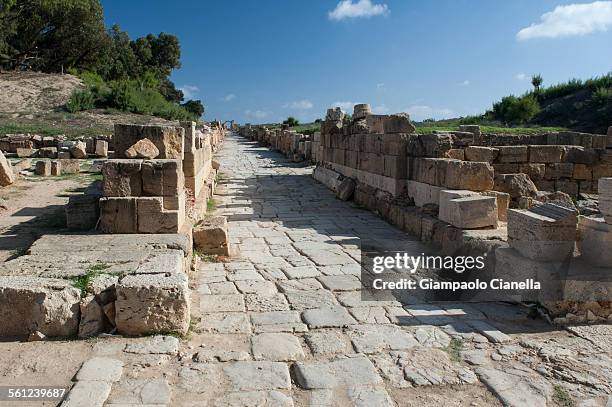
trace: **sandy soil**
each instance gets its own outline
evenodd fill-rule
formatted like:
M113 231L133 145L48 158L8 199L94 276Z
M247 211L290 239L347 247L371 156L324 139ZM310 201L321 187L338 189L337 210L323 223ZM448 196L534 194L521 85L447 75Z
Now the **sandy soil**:
M8 73L0 73L0 105L0 109L5 112L42 112L51 111L65 104L74 90L83 87L82 81L73 75L47 74L32 72L10 72Z

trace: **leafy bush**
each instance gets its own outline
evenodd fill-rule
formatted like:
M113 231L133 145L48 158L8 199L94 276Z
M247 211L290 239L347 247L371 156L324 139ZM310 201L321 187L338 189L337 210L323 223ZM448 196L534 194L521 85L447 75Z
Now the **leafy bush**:
M193 114L198 117L200 117L204 114L205 110L205 108L201 102L200 100L190 100L183 104L182 103L182 107Z
M539 103L533 95L527 95L519 98L515 96L511 95L503 98L501 101L494 104L492 113L494 118L504 123L513 124L522 124L527 122L533 118L540 110Z
M92 109L94 106L95 99L92 93L88 90L81 91L74 91L70 98L66 104L66 110L72 113L80 111Z
M593 92L593 93L591 97L592 102L596 105L605 105L608 103L612 102L612 88L600 87Z
M289 125L290 127L294 127L299 125L299 120L293 117L287 117L289 118L284 121L283 120L283 124Z

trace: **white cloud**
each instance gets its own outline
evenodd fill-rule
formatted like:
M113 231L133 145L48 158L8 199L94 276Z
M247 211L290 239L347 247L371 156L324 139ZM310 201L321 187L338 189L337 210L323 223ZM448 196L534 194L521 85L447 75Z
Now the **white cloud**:
M595 1L595 2L584 4L573 4L558 6L552 11L544 14L540 17L541 21L520 30L516 36L518 40L522 41L537 38L555 38L572 36L577 35L584 35L599 31L607 31L612 24L612 1Z
M409 113L412 120L419 121L431 118L436 119L441 119L450 118L455 115L454 111L450 109L446 108L434 108L430 106L424 105L412 105L404 110Z
M346 102L336 102L332 104L332 107L340 107L343 112L351 114L353 113L353 109L356 103L352 102L344 101Z
M287 108L297 110L306 110L311 109L313 108L313 104L311 101L307 100L298 100L300 101L296 101L289 103L288 103L282 106L283 108Z
M377 84L376 85L376 89L380 91L385 90L385 84L383 83L379 83Z
M389 108L385 105L383 104L381 105L380 105L372 107L372 113L377 114L386 114L389 112Z
M372 4L371 0L358 0L354 4L352 0L342 0L337 4L336 8L328 13L328 17L329 19L338 21L350 18L367 18L380 15L387 15L389 11L387 4Z
M263 110L257 110L253 111L249 110L246 110L245 113L246 116L257 119L263 119L269 116L270 116L271 112Z
M460 81L459 86L468 86L470 85L470 81L469 80L465 80L461 82Z
M228 102L236 98L236 95L231 93L229 94L225 96L224 96L222 100L226 102Z
M185 85L179 88L183 93L185 100L192 99L197 95L199 91L199 87L198 87L194 85Z
M524 73L519 73L515 75L515 79L520 80L518 81L523 81L527 79L529 77Z

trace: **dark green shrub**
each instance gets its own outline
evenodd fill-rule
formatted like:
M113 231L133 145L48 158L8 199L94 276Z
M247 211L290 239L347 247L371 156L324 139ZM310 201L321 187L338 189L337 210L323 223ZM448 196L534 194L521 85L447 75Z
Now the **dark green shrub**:
M70 98L66 104L66 110L72 113L85 110L93 109L95 100L93 94L88 90L84 90L82 91L74 91Z

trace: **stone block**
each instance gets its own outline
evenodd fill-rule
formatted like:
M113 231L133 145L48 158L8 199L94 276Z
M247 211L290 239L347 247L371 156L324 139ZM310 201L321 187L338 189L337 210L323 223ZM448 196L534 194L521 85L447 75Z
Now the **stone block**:
M546 166L545 179L550 180L554 180L562 178L571 178L573 175L574 167L574 163L553 163Z
M32 333L38 331L48 337L63 337L76 335L79 324L79 305L81 298L81 293L66 280L42 278L26 276L1 276L0 281L0 337L19 336L27 336Z
M405 156L388 155L384 155L384 175L396 179L406 179L408 174L407 168L408 158Z
M190 319L190 307L188 281L187 275L181 271L173 270L168 270L164 273L153 273L129 275L121 279L116 286L117 299L115 303L115 322L118 332L125 335L144 335L153 333L168 332L187 333Z
M518 251L527 258L540 261L562 261L572 255L574 249L577 233L577 215L576 211L553 204L548 203L528 210L509 209L508 214L508 242L510 246Z
M97 157L107 157L108 155L108 142L104 140L97 140L96 139L94 152Z
M499 149L495 148L487 147L474 146L470 146L465 149L465 159L468 161L493 163L497 158L499 154Z
M125 158L125 151L127 150L139 140L146 138L150 140L156 147L159 151L159 155L155 158L164 159L176 159L183 160L184 156L185 131L182 127L168 126L120 124L115 124L113 141L117 158Z
M51 162L47 160L40 160L42 161L37 161L35 165L35 173L40 176L46 177L51 175Z
M512 164L492 164L496 175L505 174L515 174L521 172L520 169L521 164L516 163Z
M87 158L86 144L81 141L77 141L70 149L71 156L77 159L83 159Z
M136 199L138 233L162 234L167 233L178 233L182 226L185 219L185 214L184 210L167 210L163 208L163 197L141 197Z
M451 134L439 134L435 133L433 134L427 134L419 135L418 139L420 142L423 153L426 157L431 157L435 158L444 157L447 151L453 148L453 140Z
M546 165L542 163L536 164L538 163L532 163L528 164L519 164L519 172L528 175L531 180L534 181L541 180L545 178Z
M580 164L592 165L598 162L600 157L599 153L595 150L591 149L586 149L580 146L565 146L566 151L563 158L563 162L569 163Z
M72 157L69 151L59 151L57 155L57 158L61 160L67 160L72 158Z
M365 117L366 121L366 124L370 130L370 133L386 134L403 133L407 134L415 132L415 128L410 121L409 115L405 112L400 114L386 115L374 115L370 114Z
M593 134L592 137L592 148L595 149L603 149L607 148L607 137L608 136L604 135Z
M28 158L34 156L36 150L32 148L17 148L16 151L17 157L22 158Z
M408 196L413 199L416 207L422 207L428 204L432 204L439 205L440 199L440 192L443 188L415 181L409 180L407 183Z
M524 163L528 162L529 156L529 151L528 146L504 146L498 147L499 151L498 160L499 163Z
M59 176L62 174L62 170L61 163L60 161L52 161L51 164L51 175L54 176Z
M81 171L80 170L81 161L73 159L64 159L60 160L63 175L64 174L77 174Z
M38 157L43 158L47 158L52 159L57 158L57 155L58 151L56 147L43 147L38 150Z
M498 215L498 220L505 222L507 221L507 214L509 207L511 199L509 194L507 193L496 191L486 191L481 193L482 195L495 197L497 201Z
M465 150L463 149L451 149L446 152L446 157L452 159L461 160L465 160Z
M159 156L159 149L148 138L144 138L139 140L125 151L124 154L126 158L135 159L133 158L146 159L150 160Z
M313 172L313 178L326 186L330 189L335 192L337 191L342 179L341 175L335 171L321 166L317 166Z
M65 209L67 226L69 229L82 230L90 230L95 229L100 214L99 207L99 196L91 195L71 195Z
M538 190L527 174L518 173L516 174L497 174L495 177L495 181L494 190L501 192L508 193L512 199L518 199L524 196L533 196Z
M593 172L591 168L588 166L584 164L575 164L574 167L573 174L573 178L577 180L592 180L593 176Z
M529 149L529 162L534 163L561 163L564 153L564 147L556 145L532 145L528 147Z
M555 181L555 191L563 192L575 198L578 194L579 190L579 183L571 179L560 179Z
M482 162L474 162L453 160L449 160L447 166L444 186L453 189L462 189L476 191L484 191L493 189L494 185L494 172L493 168L490 164Z
M142 160L131 160L123 159L121 160L109 160L105 162L102 168L104 191L104 196L109 197L115 197L142 196Z
M612 178L600 178L598 182L599 202L599 208L608 224L612 224Z
M483 196L472 191L462 190L442 190L440 193L440 202L439 219L461 229L474 229L488 227L497 227L498 216L497 201L496 197Z
M185 185L185 180L182 168L182 162L178 160L160 160L150 160L142 162L142 193L146 196L177 196L182 193Z
M137 200L133 197L107 197L99 199L100 213L100 221L99 228L102 232L114 234L134 233L138 233Z
M0 186L4 187L13 184L15 181L15 175L12 167L10 163L6 158L0 150Z
M612 264L612 225L607 224L603 218L592 218L580 216L579 218L577 246L582 257L591 264L601 267L610 267Z
M356 182L351 178L345 177L341 182L338 187L336 194L338 198L344 201L347 201L353 197L356 186Z
M228 233L227 220L225 216L216 216L214 217L205 219L195 226L193 230L193 236L194 246L200 251L205 254L221 255L226 256L230 256L230 242Z

